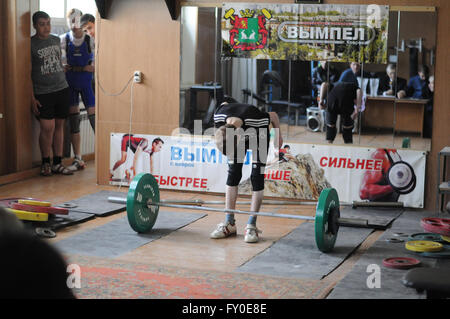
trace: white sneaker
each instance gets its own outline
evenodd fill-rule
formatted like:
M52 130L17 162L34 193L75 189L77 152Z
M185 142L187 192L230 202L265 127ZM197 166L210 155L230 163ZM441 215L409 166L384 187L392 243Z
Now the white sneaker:
M232 224L228 222L224 222L219 224L218 224L215 230L210 234L210 238L217 239L225 238L234 235L236 235L236 224L232 225Z
M245 229L245 234L244 241L248 243L255 243L259 241L259 238L258 233L262 233L256 226L248 223Z
M71 165L66 168L73 172L80 170L85 168L86 165L84 161L76 157L75 157L73 162L72 165Z

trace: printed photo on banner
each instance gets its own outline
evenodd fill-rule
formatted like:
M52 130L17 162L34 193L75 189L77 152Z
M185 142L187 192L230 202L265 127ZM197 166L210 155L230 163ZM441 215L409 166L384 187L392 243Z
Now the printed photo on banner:
M264 175L264 195L269 197L317 201L323 189L336 188L341 202L348 203L355 201L403 202L405 206L419 208L423 207L424 196L425 165L426 155L422 151L359 147L355 146L350 147L333 145L286 143L276 150L271 139ZM140 173L150 173L155 176L161 189L170 189L220 193L224 193L227 178L228 166L227 158L218 150L212 137L184 137L145 135L114 133L111 138L110 171L110 185L128 185L134 176ZM252 161L252 152L247 152L243 164L242 177L239 184L239 194L251 195L252 191L251 179Z
M154 159L161 150L165 141L158 137L148 139L150 137L131 134L112 134L111 139L111 160L114 162L110 170L110 182L117 182L127 184L139 173L144 172L154 175L159 172L159 161ZM120 140L119 147L117 147L117 143L114 143L116 147L113 148L112 140Z
M315 4L224 3L222 10L222 36L223 42L222 55L226 57L240 57L244 58L311 61L316 60L325 60L335 62L344 62L355 61L369 63L387 63L387 40L389 13L389 7L378 5L349 5Z

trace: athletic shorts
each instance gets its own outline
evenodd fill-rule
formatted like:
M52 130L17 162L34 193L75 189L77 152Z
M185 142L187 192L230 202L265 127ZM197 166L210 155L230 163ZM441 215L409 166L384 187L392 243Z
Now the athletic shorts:
M70 98L69 91L69 87L64 89L56 92L45 94L35 95L36 100L38 100L42 106L39 109L40 115L37 117L40 119L64 119L68 117L69 111Z
M91 85L81 88L77 88L69 87L70 93L70 106L78 106L79 104L79 98L80 94L84 105L86 109L87 108L95 107L95 97L94 92Z

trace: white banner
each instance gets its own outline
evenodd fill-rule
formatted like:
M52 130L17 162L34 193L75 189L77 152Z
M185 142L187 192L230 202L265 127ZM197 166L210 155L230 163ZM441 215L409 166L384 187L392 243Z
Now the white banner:
M317 200L322 189L332 187L337 190L341 202L349 203L360 200L389 202L396 201L402 202L407 207L423 208L426 153L421 151L372 148L353 146L337 146L291 143L275 153L272 143L269 150L268 164L265 171L265 196L311 200ZM113 133L111 137L110 170L111 176L110 185L127 185L134 176L142 172L150 173L156 177L161 189L172 189L207 192L224 193L228 167L226 157L222 155L209 138L180 137L145 135L134 135L131 139L122 133ZM248 152L243 169L243 174L238 193L251 195L252 190L250 178L251 168L251 156Z

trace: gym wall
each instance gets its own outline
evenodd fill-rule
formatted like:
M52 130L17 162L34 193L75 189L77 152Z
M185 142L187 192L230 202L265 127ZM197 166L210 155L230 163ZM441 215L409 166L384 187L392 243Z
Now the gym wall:
M130 1L113 1L108 20L102 20L100 34L101 42L100 47L113 47L115 50L101 50L99 56L99 72L102 85L112 91L116 91L122 88L131 72L139 68L144 74L144 84L135 86L135 107L133 119L133 133L170 135L173 128L178 127L179 103L179 76L180 72L179 59L180 22L172 20L163 0L149 1L132 0ZM432 147L427 161L425 199L427 209L434 209L435 201L437 153L446 145L450 145L450 136L448 127L450 111L450 92L446 89L450 67L448 58L450 45L448 39L450 4L447 0L324 0L321 3L346 4L386 4L388 1L390 6L436 6L438 11L437 32L437 44L435 74L436 88ZM107 97L98 91L98 130L96 147L97 169L97 179L99 184L108 184L109 135L113 132L128 132L129 104L129 88L120 98ZM188 0L183 2L184 5L190 4L200 6L222 5L222 1L205 0L201 1ZM293 1L278 0L258 1L248 0L244 2L284 3Z
M98 78L100 83L96 84L97 123L96 136L96 156L97 178L99 184L108 184L110 145L110 134L114 132L129 132L131 86L127 88L122 95L115 97L108 96L101 90L100 86L109 93L117 93L123 88L136 70L142 71L143 77L143 83L134 85L133 100L132 132L138 134L153 134L170 135L173 129L177 128L179 120L180 44L180 22L172 20L164 0L149 1L145 0L131 0L127 1L112 1L108 14L108 19L102 20L97 26L96 45L99 49L96 62Z
M31 86L30 36L31 25L30 20L31 4L38 0L3 0L0 5L0 20L2 24L1 40L2 45L1 62L0 84L2 84L0 91L0 111L3 115L3 119L0 119L0 175L24 171L32 168L31 118L30 100Z

